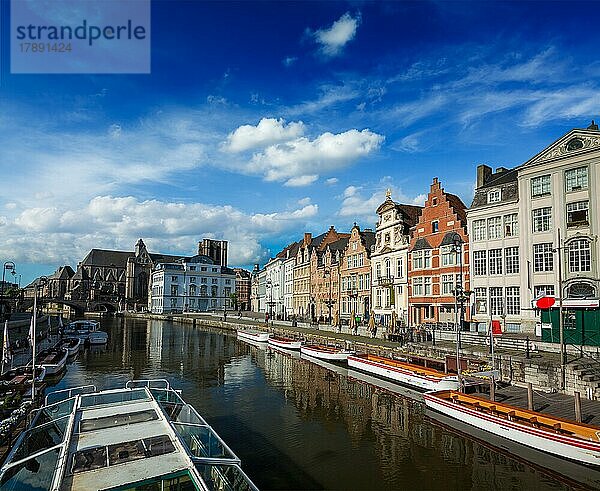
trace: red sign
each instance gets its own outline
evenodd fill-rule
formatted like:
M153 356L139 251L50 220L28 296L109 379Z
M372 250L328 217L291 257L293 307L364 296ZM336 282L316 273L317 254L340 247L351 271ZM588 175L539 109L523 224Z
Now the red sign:
M550 309L555 303L555 298L553 297L546 296L539 298L536 302L537 309L538 308L544 310Z
M492 320L492 335L501 335L502 333L501 325L499 320Z

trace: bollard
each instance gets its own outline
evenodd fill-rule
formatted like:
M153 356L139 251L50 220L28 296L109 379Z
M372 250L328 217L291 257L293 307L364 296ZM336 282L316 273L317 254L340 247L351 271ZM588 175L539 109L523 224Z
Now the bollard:
M490 379L490 401L495 402L495 380L493 376Z
M581 423L582 421L581 401L579 392L574 392L574 396L575 396L574 400L575 404L575 418L576 422Z
M529 411L533 411L534 410L533 397L533 393L532 384L530 381L527 385L528 406Z

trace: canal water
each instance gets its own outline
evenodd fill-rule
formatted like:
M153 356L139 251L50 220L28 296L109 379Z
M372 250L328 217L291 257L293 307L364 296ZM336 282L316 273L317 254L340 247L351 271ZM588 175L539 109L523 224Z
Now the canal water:
M537 457L537 464L527 463L522 456L513 456L492 446L488 435L468 435L447 427L426 411L417 394L334 365L318 364L299 356L245 344L231 333L155 320L107 319L102 321L102 329L109 332L109 343L106 347L88 349L77 356L55 388L62 388L93 384L100 389L122 385L129 379L166 378L174 388L182 389L184 399L195 406L241 459L243 468L260 489L311 490L510 490L579 489L574 480L594 481L590 469L571 465L545 456Z

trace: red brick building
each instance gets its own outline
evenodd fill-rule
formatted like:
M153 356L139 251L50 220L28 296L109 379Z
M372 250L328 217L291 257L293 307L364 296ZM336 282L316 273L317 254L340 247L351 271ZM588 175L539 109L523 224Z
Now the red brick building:
M456 319L455 298L455 290L459 284L466 293L470 290L468 240L466 214L466 207L458 196L445 192L437 178L434 178L424 207L412 235L409 251L409 324L413 326L431 323L454 324ZM469 298L464 298L463 318L466 322L470 320Z

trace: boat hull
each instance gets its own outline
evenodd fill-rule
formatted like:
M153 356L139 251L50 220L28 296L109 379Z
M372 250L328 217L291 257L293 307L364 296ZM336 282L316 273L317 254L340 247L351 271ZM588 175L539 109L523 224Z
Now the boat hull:
M596 467L600 466L600 442L589 441L560 434L556 434L531 426L527 426L486 413L437 397L433 394L424 394L424 399L427 407L448 416L480 429L515 442L564 458Z
M79 351L80 347L82 343L81 339L76 337L71 338L73 339L77 339L78 341L75 345L71 346L65 343L62 347L62 348L66 350L68 354L68 356L72 356L76 355Z
M369 360L354 356L348 358L349 367L369 373L424 391L451 390L459 390L459 384L457 376L448 376L443 378L417 374L413 371L403 368L388 365L373 360Z
M62 351L62 357L55 362L51 363L39 363L45 370L46 376L52 376L60 373L65 367L68 356L68 352L65 350Z
M327 350L321 349L317 347L305 346L301 346L301 353L308 356L324 360L337 361L347 361L348 357L354 353L349 351L341 350Z
M108 341L108 334L102 331L94 331L89 333L87 340L90 344L95 345L106 344Z
M269 344L280 348L292 350L297 350L301 349L301 341L291 340L285 340L274 338L269 338L268 341Z
M241 331L241 330L237 332L238 337L256 342L268 342L269 338L269 333L265 332L257 331Z

